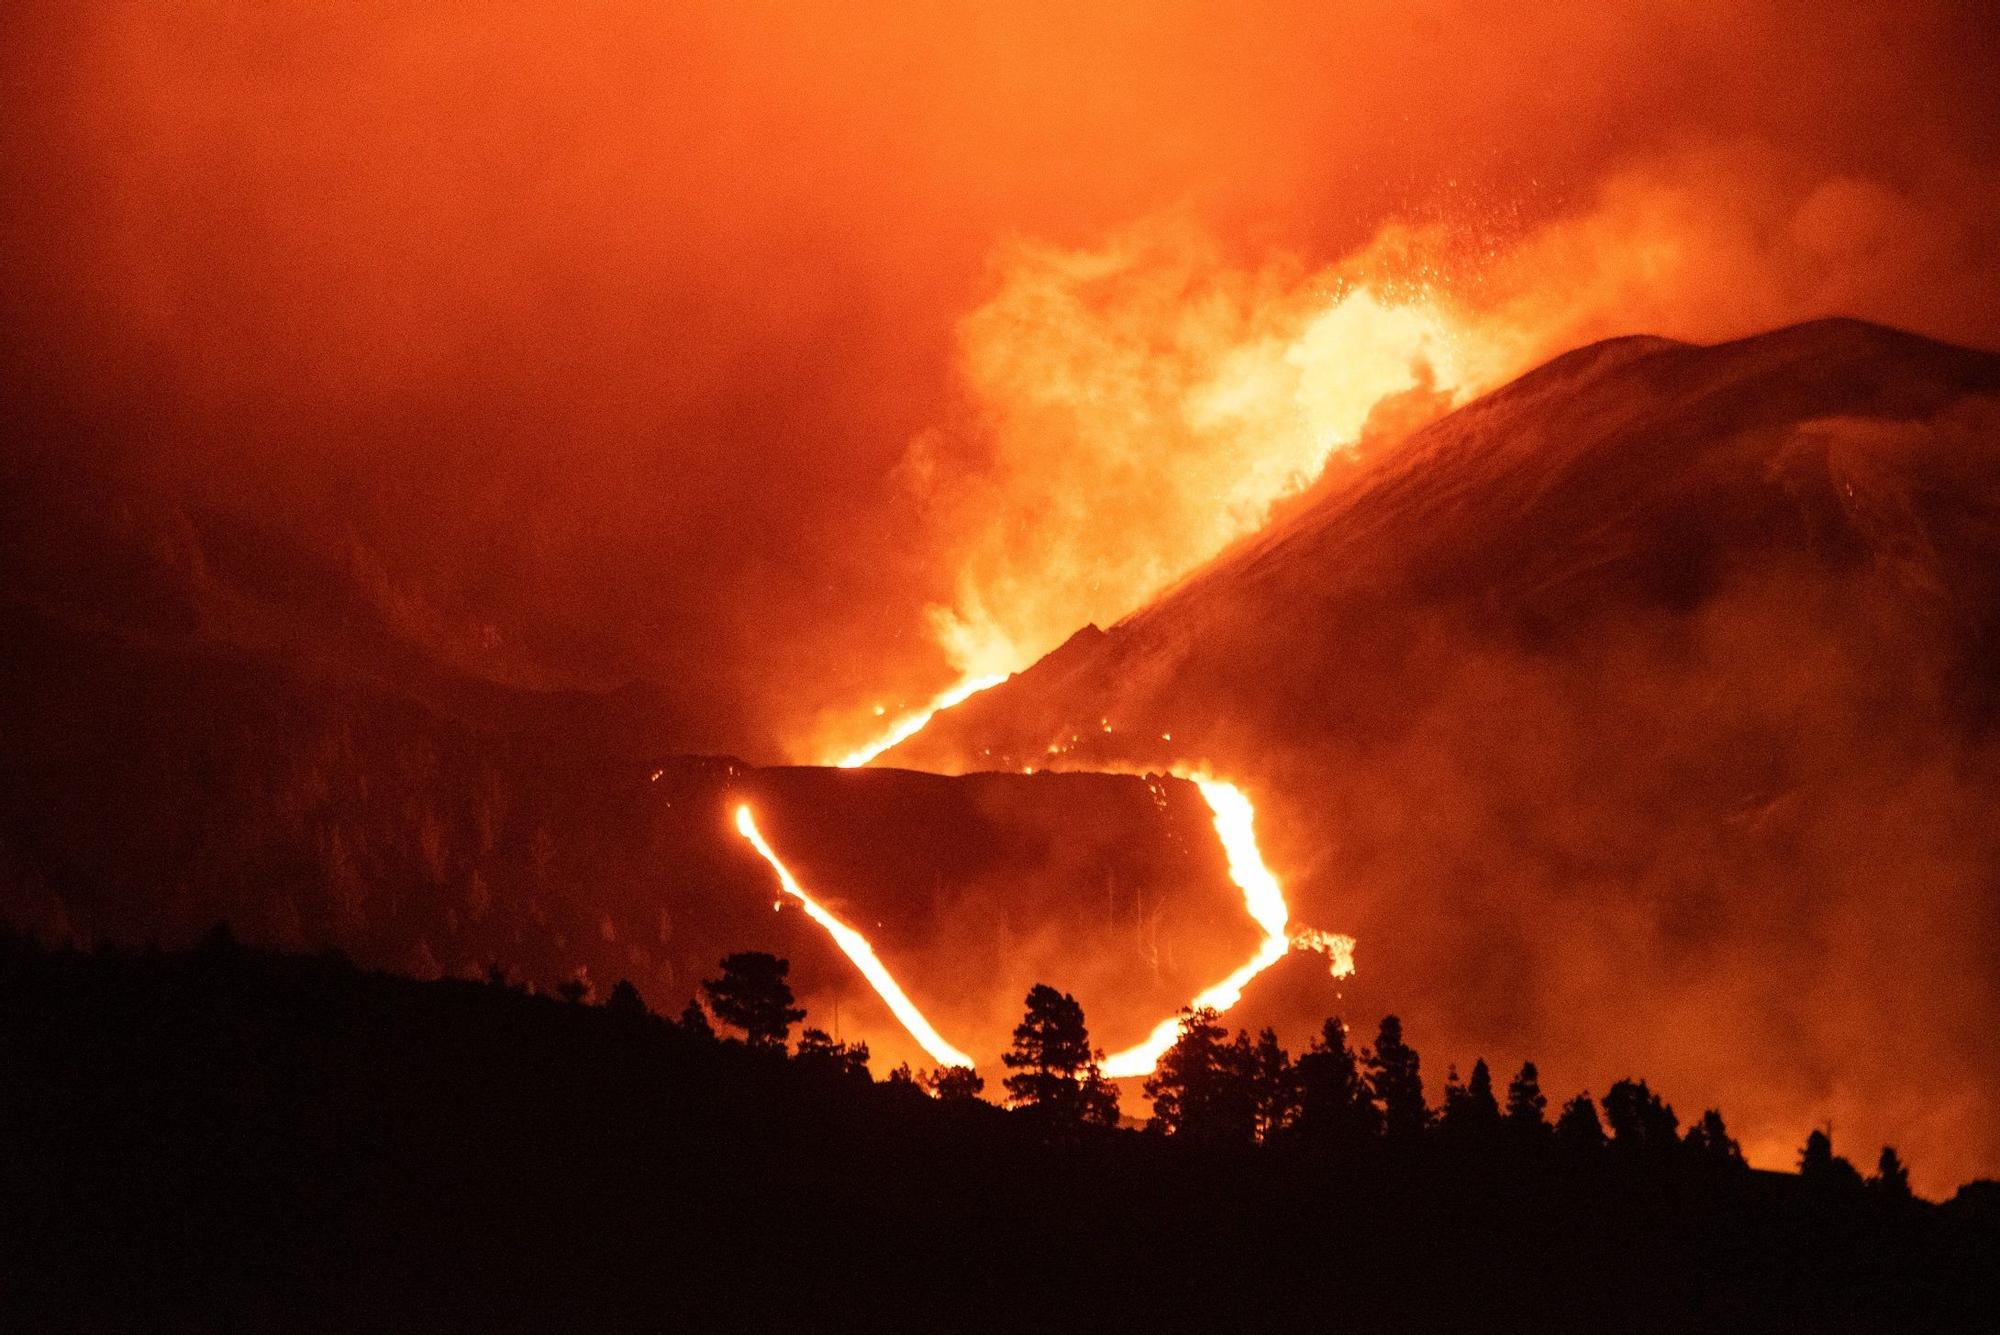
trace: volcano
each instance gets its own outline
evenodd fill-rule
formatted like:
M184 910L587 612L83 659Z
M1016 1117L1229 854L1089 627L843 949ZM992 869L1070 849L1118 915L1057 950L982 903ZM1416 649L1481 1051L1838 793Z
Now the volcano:
M1317 960L1286 961L1252 986L1231 1022L1276 1023L1294 1045L1332 1009L1360 1027L1398 1011L1425 1054L1434 1092L1445 1062L1536 1060L1551 1091L1594 1090L1637 1071L1692 1105L1720 1105L1755 1160L1782 1164L1806 1126L1831 1119L1854 1144L1891 1139L1939 1186L2000 1168L1990 1108L2000 1093L2000 749L2000 358L1857 322L1831 320L1713 347L1628 337L1576 350L1323 480L1304 504L1108 630L1086 627L1034 667L944 713L864 771L771 767L665 754L676 727L644 693L482 670L476 651L415 638L350 572L318 565L282 535L144 493L11 499L0 812L0 913L51 938L173 944L224 918L249 939L421 974L481 972L495 962L533 980L632 978L656 1008L674 1010L727 949L783 953L814 1019L870 1041L886 1060L923 1060L839 952L797 912L773 913L775 882L726 817L743 800L813 894L870 940L932 1022L984 1062L999 1046L1031 981L1076 991L1107 1048L1129 1042L1252 952L1258 940L1195 786L1155 775L1206 770L1242 785L1297 922L1357 936L1359 972L1336 992Z
M1545 1078L1597 1090L1634 1068L1690 1098L1727 1107L1753 1156L1778 1164L1803 1125L1830 1120L1861 1141L1898 1136L1948 1177L2000 1166L1990 1109L2000 1087L1993 1036L2000 1013L2000 799L2000 358L1860 322L1834 319L1713 347L1625 337L1563 355L1324 484L1316 500L1105 631L1088 626L1038 664L938 717L883 760L932 769L1149 767L1175 758L1239 777L1258 798L1268 854L1307 918L1339 922L1365 943L1351 1002L1361 1016L1390 1008L1462 1064L1476 1052L1540 1058Z

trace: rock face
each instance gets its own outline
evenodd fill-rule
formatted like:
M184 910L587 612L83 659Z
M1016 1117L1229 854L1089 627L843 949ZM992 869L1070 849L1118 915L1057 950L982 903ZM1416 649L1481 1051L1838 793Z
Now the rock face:
M1852 321L1829 320L1713 348L1631 337L1574 351L1440 421L1328 488L1316 503L1132 615L950 711L884 759L931 769L1130 766L1201 760L1244 782L1258 801L1267 849L1305 917L1357 933L1363 962L1348 997L1362 1018L1397 1008L1432 1062L1535 1057L1568 1090L1640 1071L1695 1112L1714 1103L1767 1163L1786 1162L1810 1125L1831 1118L1857 1156L1892 1138L1943 1181L1999 1170L2000 1018L2000 758L2000 358Z

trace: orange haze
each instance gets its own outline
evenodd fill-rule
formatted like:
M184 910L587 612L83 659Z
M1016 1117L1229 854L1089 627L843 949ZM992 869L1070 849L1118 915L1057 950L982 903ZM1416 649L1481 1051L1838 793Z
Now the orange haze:
M1837 310L1989 344L1996 336L1994 41L1977 5L1578 5L1531 15L1501 4L910 4L864 17L808 5L498 4L453 13L376 3L324 7L71 1L11 5L1 21L7 391L25 425L6 462L29 478L77 461L292 530L362 579L413 640L489 675L555 683L654 682L671 743L815 759L860 745L852 717L929 699L966 672L1012 669L1084 620L1112 618L1249 526L1349 439L1372 394L1393 393L1449 330L1473 345L1443 388L1463 393L1581 338L1631 329L1708 338ZM1416 315L1386 320L1368 384L1328 392L1355 347L1310 339L1345 284L1369 283ZM802 652L825 666L807 682L782 665Z

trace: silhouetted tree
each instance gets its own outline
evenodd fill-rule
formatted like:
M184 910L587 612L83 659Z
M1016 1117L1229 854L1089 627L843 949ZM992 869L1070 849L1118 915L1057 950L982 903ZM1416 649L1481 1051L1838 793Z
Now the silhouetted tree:
M1294 1067L1299 1093L1298 1133L1305 1142L1349 1151L1377 1137L1381 1131L1381 1116L1369 1084L1361 1072L1359 1060L1347 1044L1345 1026L1337 1017L1326 1020L1319 1039L1300 1057Z
M1866 1184L1871 1191L1885 1199L1906 1201L1913 1199L1907 1167L1902 1162L1894 1147L1885 1145L1880 1154L1876 1173L1868 1179Z
M1254 1102L1256 1136L1261 1141L1268 1141L1279 1135L1297 1119L1300 1097L1296 1069L1273 1029L1266 1027L1260 1033L1249 1055L1248 1068Z
M1500 1111L1494 1095L1489 1068L1483 1059L1476 1060L1469 1080L1463 1085L1458 1084L1454 1069L1448 1077L1445 1103L1442 1111L1441 1124L1443 1129L1455 1137L1475 1140L1489 1138L1499 1129Z
M750 1047L783 1049L792 1024L804 1018L805 1010L793 1006L794 998L787 981L789 962L764 952L737 952L721 960L722 978L702 982L715 1017L743 1031Z
M1813 1129L1801 1151L1799 1162L1799 1174L1801 1178L1823 1188L1841 1190L1861 1187L1862 1179L1850 1161L1833 1153L1829 1133L1820 1129Z
M1428 1125L1429 1112L1424 1100L1419 1054L1404 1042L1399 1017L1390 1014L1381 1021L1376 1042L1364 1059L1373 1093L1382 1109L1385 1132L1390 1142L1407 1142L1421 1135Z
M707 1014L696 999L691 997L679 1017L678 1026L683 1033L699 1040L714 1041L715 1035Z
M1116 1092L1104 1079L1098 1065L1099 1055L1091 1048L1082 1008L1072 995L1058 992L1045 984L1036 984L1027 996L1025 1018L1014 1030L1012 1047L1001 1059L1013 1073L1003 1081L1011 1102L1059 1125L1117 1123Z
M570 1004L579 1005L587 1001L593 993L593 987L585 969L579 968L575 973L557 985L556 992L561 999Z
M1083 1122L1087 1125L1103 1127L1115 1127L1119 1121L1118 1091L1115 1084L1105 1078L1101 1071L1102 1051L1096 1049L1080 1083L1080 1103Z
M1539 1086L1538 1072L1534 1062L1525 1062L1508 1086L1504 1121L1509 1131L1525 1140L1539 1141L1546 1137L1549 1129L1545 1119L1546 1099Z
M977 1099L985 1087L985 1080L970 1066L957 1065L937 1068L922 1078L922 1085L941 1101L969 1101Z
M1586 1091L1577 1095L1565 1104L1555 1124L1554 1135L1556 1142L1568 1152L1591 1152L1602 1148L1605 1143L1605 1136L1598 1110Z
M645 1017L648 1013L641 996L634 984L622 978L614 986L606 1002L606 1010L624 1019L633 1020Z
M795 1060L805 1069L843 1078L855 1078L866 1082L870 1079L868 1068L869 1051L865 1043L848 1044L834 1041L824 1030L809 1027L802 1030L796 1049Z
M1682 1142L1690 1152L1700 1160L1732 1167L1742 1167L1745 1163L1738 1142L1730 1136L1719 1110L1711 1109L1704 1112L1700 1119L1689 1127Z
M1251 1065L1255 1057L1246 1037L1231 1043L1215 1009L1183 1009L1178 1036L1144 1084L1144 1091L1153 1104L1153 1123L1166 1133L1209 1143L1249 1143L1255 1136L1257 1107Z
M1678 1118L1671 1108L1642 1081L1620 1080L1612 1085L1603 1102L1605 1117L1610 1124L1612 1144L1622 1152L1655 1155L1669 1152L1679 1145Z

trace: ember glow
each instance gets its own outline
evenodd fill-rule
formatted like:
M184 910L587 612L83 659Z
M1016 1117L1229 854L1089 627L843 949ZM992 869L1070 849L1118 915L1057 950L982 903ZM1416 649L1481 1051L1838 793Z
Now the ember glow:
M1206 776L1193 777L1213 813L1216 830L1226 852L1231 879L1243 890L1247 910L1266 935L1254 955L1228 976L1193 997L1190 1006L1225 1011L1237 1004L1248 983L1294 948L1316 950L1328 956L1331 974L1341 978L1353 973L1353 938L1309 929L1289 934L1289 911L1280 884L1264 860L1254 830L1255 808L1238 786ZM1178 1035L1179 1016L1163 1019L1142 1042L1108 1057L1103 1066L1106 1075L1115 1079L1148 1076Z
M798 900L808 915L826 930L841 950L852 961L903 1026L934 1060L945 1066L972 1066L972 1058L946 1041L914 1005L877 956L864 936L840 921L810 897L761 834L748 805L739 805L736 815L737 830L772 867L784 892Z

